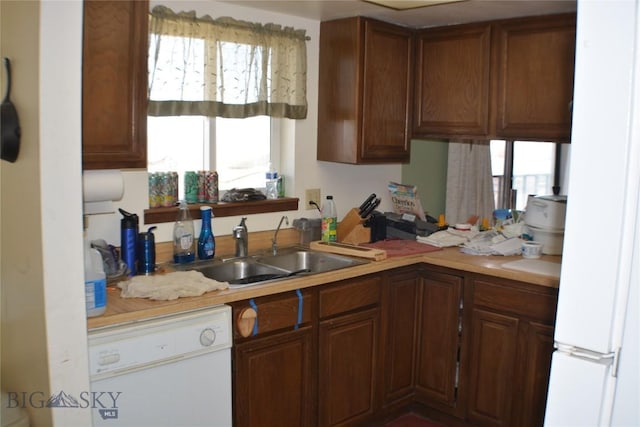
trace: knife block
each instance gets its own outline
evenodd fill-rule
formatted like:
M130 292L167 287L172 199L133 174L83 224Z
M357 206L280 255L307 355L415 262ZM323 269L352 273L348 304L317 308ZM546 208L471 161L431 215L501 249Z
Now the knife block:
M367 243L371 241L371 230L363 226L365 220L360 217L357 209L352 208L337 226L337 238L338 242L354 244Z

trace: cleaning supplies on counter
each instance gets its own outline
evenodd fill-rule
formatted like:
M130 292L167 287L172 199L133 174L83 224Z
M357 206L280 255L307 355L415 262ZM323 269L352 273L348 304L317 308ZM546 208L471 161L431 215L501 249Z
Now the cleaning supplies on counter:
M325 201L322 206L322 240L326 242L337 242L337 210L332 195L327 195Z
M174 262L178 264L182 264L194 261L195 259L195 250L194 227L187 203L181 200L178 216L173 229L173 250Z
M202 222L200 235L198 241L198 258L202 260L214 258L215 253L215 238L213 232L211 221L213 214L210 206L201 206L200 209Z
M136 263L137 265L137 256L136 252L138 235L138 216L123 210L124 209L119 208L119 212L124 216L121 220L121 258L126 264L129 270L128 276L134 276L137 272Z
M84 269L85 283L84 281L86 303L87 317L93 317L101 315L105 312L107 299L106 292L106 276L104 270L102 257L96 249L92 248L88 240L85 235L84 252Z

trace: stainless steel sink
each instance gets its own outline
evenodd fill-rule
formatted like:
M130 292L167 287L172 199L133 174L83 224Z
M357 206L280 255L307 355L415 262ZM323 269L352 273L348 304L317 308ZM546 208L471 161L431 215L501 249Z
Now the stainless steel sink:
M289 275L289 271L276 267L257 262L252 258L242 258L244 259L231 260L224 262L209 264L199 267L194 268L201 272L206 277L214 279L223 282L230 282L230 285L235 285L250 284L274 279L282 276Z
M276 255L257 257L258 262L281 268L290 271L298 271L305 270L309 274L331 271L347 267L363 264L365 261L344 256L295 248L282 250Z
M345 256L313 251L305 248L284 248L276 255L258 255L250 257L236 258L224 261L216 260L183 267L202 272L204 276L219 281L228 282L231 288L243 287L267 283L301 275L310 275L367 263L367 261Z

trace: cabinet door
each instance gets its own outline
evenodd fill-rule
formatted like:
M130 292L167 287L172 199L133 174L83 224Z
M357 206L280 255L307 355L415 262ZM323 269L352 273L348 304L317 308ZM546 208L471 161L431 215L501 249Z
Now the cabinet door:
M462 278L457 276L432 272L425 272L423 279L423 287L421 301L421 312L417 386L418 395L423 402L437 408L451 412L456 408L459 361L459 352L462 323L461 312L462 284Z
M362 128L360 140L360 159L364 162L407 162L409 158L409 121L411 81L413 76L412 65L413 38L409 30L375 21L365 21L363 76Z
M376 308L337 317L320 323L319 332L319 426L345 426L354 425L372 418L375 412L375 395L377 355L379 328L379 310ZM279 425L295 425L282 423Z
M520 340L523 341L523 353L521 366L523 370L521 375L522 381L516 394L517 398L513 408L512 425L523 427L539 427L543 426L552 355L554 349L553 340L554 327L534 322L525 324L525 330L521 334Z
M470 358L470 382L468 402L468 419L475 424L482 426L511 426L510 420L516 369L516 350L519 322L517 318L479 309L473 309L472 316L472 330Z
M310 325L298 330L251 340L238 345L234 349L235 354L234 377L234 425L251 427L258 426L264 427L299 426L314 426L315 400L312 375L313 336Z
M575 15L562 15L558 16L523 20L515 20L497 24L496 29L497 69L498 74L496 131L497 137L536 139L546 141L569 141L571 128L571 103L573 96L573 87L576 27Z
M418 336L419 324L417 320L419 315L420 291L420 280L417 272L410 272L389 274L385 288L383 308L383 317L385 340L383 347L384 362L383 377L383 403L385 407L393 405L401 405L411 400L414 392L416 365L416 344Z
M390 163L407 162L409 158L409 110L412 80L413 41L412 32L405 28L360 17L321 22L320 29L317 160L354 164L363 163Z
M449 137L457 135L470 137L488 135L489 129L490 65L491 57L490 52L491 28L489 24L474 24L452 28L424 30L418 34L417 47L413 136L434 136Z
M146 168L147 52L149 4L147 0L137 1L116 1L84 0L83 62L82 127L83 165L84 169Z

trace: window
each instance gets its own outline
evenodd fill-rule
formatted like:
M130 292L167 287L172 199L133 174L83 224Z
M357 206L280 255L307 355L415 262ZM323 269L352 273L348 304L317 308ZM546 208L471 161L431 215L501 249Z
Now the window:
M554 194L554 186L559 191L564 190L561 185L560 174L562 170L562 164L567 162L569 145L544 142L491 140L491 156L495 203L495 207L510 207L520 210L525 210L528 196L533 195ZM555 162L558 155L559 162Z
M219 177L219 190L224 191L233 188L244 188L251 187L260 189L265 187L265 175L270 163L278 170L279 125L280 120L262 116L240 119L212 118L197 116L178 116L174 117L148 117L148 172L177 171L179 176L179 188L184 188L183 178L186 171L217 170Z
M151 14L149 52L148 167L150 171L177 171L182 182L185 170L216 170L219 175L219 190L250 187L263 188L269 163L279 170L279 131L283 118L297 119L306 117L306 31L272 24L249 23L228 18L213 19L208 16L196 17L195 12L174 12L163 6L155 6Z

